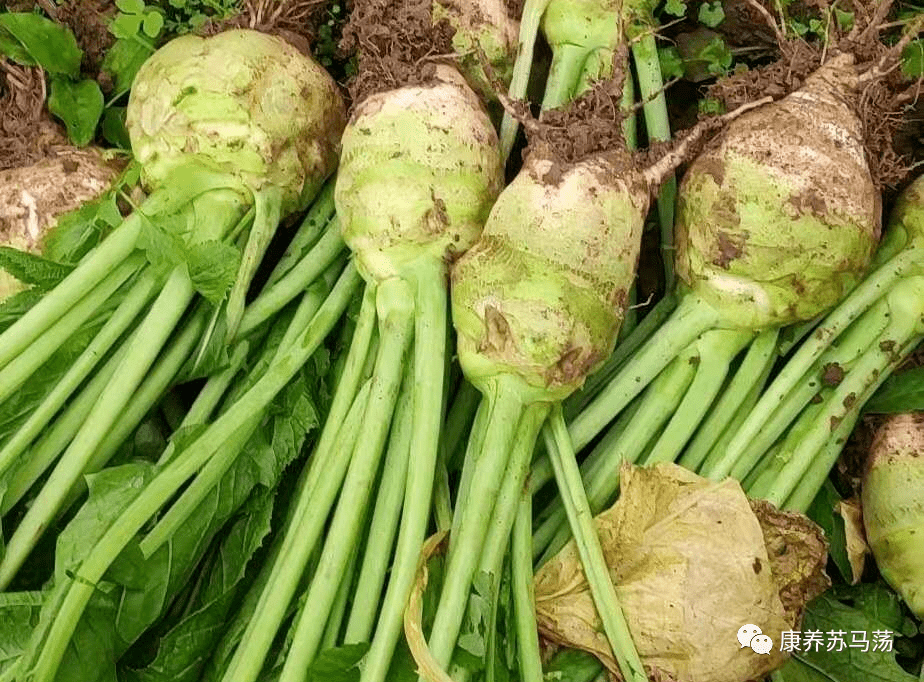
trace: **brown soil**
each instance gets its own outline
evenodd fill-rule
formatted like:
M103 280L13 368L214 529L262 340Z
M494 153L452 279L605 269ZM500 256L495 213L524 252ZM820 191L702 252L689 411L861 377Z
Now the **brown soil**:
M355 103L371 94L402 86L432 81L435 62L452 55L453 30L446 20L433 25L431 14L431 0L405 0L401 2L390 0L354 0L340 46L343 51L357 53L359 72L348 87Z
M80 47L84 52L84 60L82 66L84 72L94 78L98 77L103 58L115 39L108 29L108 23L117 11L113 0L77 0L67 2L55 8L53 18L71 29Z
M240 12L234 16L220 21L208 21L199 32L203 35L212 35L234 28L247 28L279 36L291 43L304 54L311 55L311 48L319 23L322 18L322 10L326 4L325 0L244 0Z
M744 103L768 96L778 99L801 87L806 77L819 67L823 60L839 52L851 53L856 57L858 73L865 73L880 63L885 75L865 82L857 93L851 93L852 102L863 124L865 149L873 178L880 189L894 188L904 180L912 166L911 146L900 145L902 138L900 132L905 126L903 111L919 87L919 83L909 83L895 67L900 53L879 41L879 30L865 30L869 25L882 23L884 16L872 14L859 2L854 2L858 26L848 34L833 26L829 45L821 46L798 39L785 39L777 34L777 47L781 56L772 64L733 74L720 80L709 88L709 95L723 101L727 109L731 110ZM762 15L754 2L745 1L752 11L748 18ZM772 7L764 17L764 26L770 26ZM824 0L819 0L806 6L824 6Z
M41 68L23 67L4 59L0 63L0 170L29 165L52 154L55 148L67 143L62 129L50 116L44 107L46 95L45 77Z

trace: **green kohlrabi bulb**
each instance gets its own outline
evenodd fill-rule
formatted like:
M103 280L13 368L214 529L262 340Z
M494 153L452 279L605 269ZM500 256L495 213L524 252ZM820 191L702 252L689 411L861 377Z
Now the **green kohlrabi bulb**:
M729 324L752 329L809 320L836 304L867 271L881 228L881 198L871 176L864 150L861 122L848 100L857 83L850 56L837 56L810 77L799 91L738 117L688 169L679 191L677 218L677 273L703 299L714 306Z
M364 276L379 280L400 274L419 257L452 260L475 243L494 201L503 185L503 178L496 133L478 98L455 69L440 64L434 81L373 94L357 105L343 136L341 161L335 192L335 201L344 239L353 251Z
M587 375L612 352L638 262L641 234L649 203L649 188L640 178L629 180L601 155L567 166L532 153L520 173L498 198L479 242L454 265L452 273L452 317L458 336L458 354L467 378L477 385L501 373L517 375L537 391L537 399L560 400L581 386Z
M336 165L339 149L339 138L345 123L345 108L335 82L324 69L281 38L250 30L230 30L208 38L186 35L169 42L148 59L137 74L128 106L126 122L134 154L143 166L143 181L152 188L164 184L178 166L196 163L233 176L242 184L255 191L271 185L282 189L284 213L301 209Z

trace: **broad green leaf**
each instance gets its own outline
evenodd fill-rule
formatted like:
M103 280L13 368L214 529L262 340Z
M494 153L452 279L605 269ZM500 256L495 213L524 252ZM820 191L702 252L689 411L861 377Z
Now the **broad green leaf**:
M683 17L687 10L686 3L681 0L667 0L664 7L664 11L668 14L677 17Z
M684 69L683 60L676 47L670 46L663 48L659 48L658 51L659 62L662 75L665 79L672 79L684 77Z
M0 594L0 673L2 673L15 663L28 644L33 628L37 625L41 607L44 601L44 594L40 592L5 592Z
M573 649L561 649L543 668L548 680L558 682L592 682L597 679L603 670L599 660L590 653Z
M794 653L795 657L835 682L853 682L859 680L866 682L919 682L918 677L905 672L896 662L894 651L873 651L874 632L886 629L880 621L869 617L865 612L842 603L829 593L825 593L808 605L802 626L801 632L815 631L825 633L840 631L846 633L845 641L850 643L853 632L863 632L871 643L869 652L859 648L847 648L842 651L827 651L825 646L821 651L802 651Z
M698 19L700 23L711 28L714 28L723 22L725 17L724 10L722 4L722 0L715 0L712 2L705 2L699 6Z
M772 682L842 682L810 666L804 662L796 658L790 658L771 678Z
M187 256L190 277L196 290L211 302L216 304L223 300L233 284L241 261L241 253L234 245L216 241L208 241L195 244L189 248Z
M164 25L164 19L163 15L156 11L151 11L146 14L142 26L143 32L150 38L156 38L159 34Z
M910 78L918 78L924 75L924 40L919 39L910 42L905 48L902 54L902 72Z
M11 37L22 46L23 51L36 63L51 74L68 76L74 78L78 77L83 54L72 32L65 27L40 15L32 13L2 13L0 17L0 33ZM23 54L15 50L14 53L5 53L15 60ZM11 45L8 39L0 43L0 48Z
M360 682L360 670L359 663L369 648L368 644L363 643L342 646L321 652L309 668L307 678L308 682Z
M129 90L140 67L152 53L141 41L130 38L118 38L105 54L101 69L112 78L116 93L123 93Z
M71 142L78 146L85 146L92 140L104 107L104 97L97 82L90 79L77 82L62 78L53 78L48 103L49 111L65 123Z
M877 391L864 407L864 412L889 414L902 412L924 410L924 367L917 367L893 375L886 379Z
M0 246L0 269L4 270L23 283L46 289L54 287L59 283L73 270L73 266L59 263L31 253L6 246Z
M114 146L121 149L130 150L131 146L130 138L125 123L126 107L111 106L106 109L104 113L101 125L101 131L105 140Z
M853 12L841 10L840 8L834 7L834 11L837 22L841 30L845 31L849 31L853 28L855 21L855 16Z
M846 536L844 520L836 511L835 507L842 500L832 484L828 479L822 488L816 496L806 514L823 529L829 542L829 553L843 579L848 583L854 580L846 546Z
M130 14L120 13L110 24L110 31L116 38L124 40L132 39L140 31L144 17L140 14Z
M145 8L145 4L144 0L116 0L115 5L116 3L117 8L123 12L131 14L139 14L143 12Z

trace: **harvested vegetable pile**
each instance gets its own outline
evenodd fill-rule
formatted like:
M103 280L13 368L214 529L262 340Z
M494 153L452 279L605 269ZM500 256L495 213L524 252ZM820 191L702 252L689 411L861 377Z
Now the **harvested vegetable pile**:
M835 682L924 680L924 366L924 104L924 9L887 0L820 2L748 0L350 0L41 0L0 10L0 635L0 682Z

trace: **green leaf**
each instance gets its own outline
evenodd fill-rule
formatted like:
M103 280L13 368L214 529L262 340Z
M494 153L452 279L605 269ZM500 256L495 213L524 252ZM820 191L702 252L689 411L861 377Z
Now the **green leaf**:
M806 514L823 529L829 542L829 553L844 581L849 583L853 581L853 575L846 547L846 534L844 520L834 509L841 499L830 480L826 480L825 484L816 496Z
M78 146L85 146L92 140L104 107L104 98L97 81L87 79L76 83L62 78L53 78L48 103L49 111L65 123L71 142Z
M15 663L28 644L33 629L38 623L40 610L44 600L44 594L40 592L6 592L0 594L0 673L2 673Z
M886 379L880 387L864 407L865 412L887 414L924 410L924 367L917 367L893 375Z
M187 260L190 277L196 290L212 303L216 304L224 299L234 282L241 260L241 253L235 246L217 241L208 241L195 244L188 249Z
M902 71L904 75L910 78L918 78L924 75L924 40L918 39L909 43L904 49L902 53Z
M131 145L130 138L125 123L126 111L126 107L111 106L107 108L104 113L101 125L101 131L104 139L116 147L130 151Z
M116 7L123 12L130 14L140 14L144 12L145 6L144 0L115 0Z
M835 17L839 27L843 31L849 31L853 28L855 21L855 16L853 12L842 10L834 6Z
M664 7L665 13L677 17L682 17L686 14L687 6L683 0L667 0Z
M710 74L717 75L722 75L726 73L732 64L733 56L725 41L720 37L715 37L700 51L698 57L706 63L707 70Z
M360 682L360 672L359 663L369 648L368 644L362 643L343 646L326 650L319 655L309 669L307 678L307 682Z
M20 44L22 49L33 61L27 64L36 63L51 74L64 75L76 78L78 76L83 55L72 32L65 27L40 15L32 13L2 13L0 17L0 33L10 37ZM15 49L11 52L4 50L6 54L15 60L21 60L22 53ZM9 48L10 42L8 38L0 43L0 48Z
M123 93L129 90L140 67L152 53L150 49L144 45L142 41L135 40L130 37L117 39L106 53L101 68L113 81L116 93ZM135 35L136 31L130 35Z
M133 38L139 33L144 17L140 14L129 14L121 13L114 18L109 27L110 31L116 38L125 40Z
M673 46L658 48L658 55L662 76L666 79L682 78L684 74L684 69L683 60L677 48Z
M558 682L592 682L597 679L602 671L602 666L597 658L590 653L573 649L561 649L543 668L548 680Z
M861 648L847 648L842 651L827 651L825 646L819 650L794 652L795 657L834 682L853 682L860 679L866 682L919 682L918 677L905 672L896 662L894 651L873 651L874 632L886 629L881 622L870 617L862 611L843 604L829 593L825 593L808 605L801 630L803 634L810 631L822 633L824 639L829 640L825 633L840 631L846 633L844 640L850 644L854 632L865 633L870 643L870 651L865 651Z
M722 4L722 0L714 0L714 2L705 2L699 6L698 19L700 23L711 28L714 28L723 22L725 17L724 10Z
M164 19L163 15L156 11L152 10L145 15L142 27L144 33L150 38L156 38L159 34L164 25Z
M6 246L0 246L0 270L5 270L11 275L23 283L46 289L52 288L59 283L73 270L73 266L59 263L31 253Z

